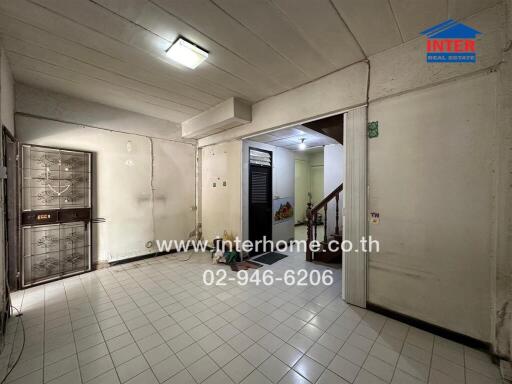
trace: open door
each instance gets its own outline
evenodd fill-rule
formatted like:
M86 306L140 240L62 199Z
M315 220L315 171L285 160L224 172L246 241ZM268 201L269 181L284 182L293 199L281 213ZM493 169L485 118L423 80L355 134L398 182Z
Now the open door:
M272 152L251 148L249 150L249 238L253 244L264 239L272 240ZM252 251L251 256L262 253L260 245L260 252Z
M349 241L354 245L354 249L343 253L343 274L342 297L347 303L366 308L367 294L367 253L356 249L362 238L367 238L368 232L367 205L367 124L366 107L361 107L350 111L345 114L345 124L346 170L343 217L344 239Z

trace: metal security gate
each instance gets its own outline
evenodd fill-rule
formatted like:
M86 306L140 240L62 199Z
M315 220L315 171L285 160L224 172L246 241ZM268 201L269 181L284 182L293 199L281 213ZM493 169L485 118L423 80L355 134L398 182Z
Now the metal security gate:
M24 144L21 148L21 252L22 286L24 287L91 270L91 153L44 147Z

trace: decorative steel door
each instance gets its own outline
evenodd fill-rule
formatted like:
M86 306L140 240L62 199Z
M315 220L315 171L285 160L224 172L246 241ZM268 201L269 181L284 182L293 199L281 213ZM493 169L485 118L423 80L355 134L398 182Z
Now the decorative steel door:
M90 270L91 266L91 153L28 145L21 145L22 183L21 187L22 223L21 237L22 247L22 287L56 279Z

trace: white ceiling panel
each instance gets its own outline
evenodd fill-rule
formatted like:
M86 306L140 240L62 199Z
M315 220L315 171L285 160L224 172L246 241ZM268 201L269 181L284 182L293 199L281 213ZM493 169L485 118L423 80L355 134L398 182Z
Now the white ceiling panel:
M183 114L171 110L133 96L126 97L126 93L117 91L112 88L99 87L91 82L87 83L83 83L80 79L71 78L67 79L60 75L56 76L38 71L34 69L27 70L21 67L13 67L13 73L15 78L22 83L29 84L33 86L68 95L119 108L152 116L171 121L179 121L183 120Z
M179 122L191 117L231 97L238 97L253 103L304 84L362 59L364 55L379 52L416 37L421 30L448 17L459 19L495 5L499 0L178 0L0 0L0 33L17 81L109 105ZM209 58L195 70L188 69L167 58L164 52L180 34L209 51ZM293 137L296 133L283 131L267 137L278 139Z
M299 126L295 127L285 128L269 132L269 136L270 135L277 138L283 138L295 136L304 134L306 132L306 128L302 126Z
M271 73L276 80L289 87L294 87L310 79L308 76L246 27L212 2L208 0L153 0L168 12L174 15L214 40L222 43L225 47L267 73ZM251 1L243 0L242 3L248 3Z
M473 15L478 12L485 9L496 5L500 0L448 0L448 14L449 18L457 19L461 19Z
M251 141L261 142L262 143L266 143L277 139L273 136L268 134L263 134L261 135L255 136L250 138Z
M333 2L350 29L353 33L367 55L374 54L402 43L402 39L391 8L388 1L384 0L333 0Z
M405 41L419 37L420 32L430 27L447 20L448 16L448 0L390 0L391 5L397 19L400 30Z
M0 11L4 11L7 17L15 18L23 21L50 34L63 38L77 45L91 49L122 61L130 65L160 74L165 74L185 84L189 84L196 89L201 89L208 93L217 96L221 101L234 92L199 76L197 73L192 74L188 71L174 64L164 56L160 57L153 57L144 52L94 30L48 10L23 0L19 0L15 2L3 1Z
M273 0L273 2L289 19L309 43L321 51L323 56L331 61L337 68L344 67L364 58L364 56L357 43L329 0Z
M268 142L267 141L268 144L280 147L294 146L292 145L298 146L300 142L300 138L295 138L291 137L293 138L280 139Z
M175 94L186 104L197 103L197 107L208 108L220 102L221 98L196 88L188 86L182 82L170 76L160 76L153 71L137 67L119 59L93 49L75 43L67 39L56 36L44 30L17 20L0 13L0 30L5 40L12 39L18 40L20 45L24 43L35 45L56 54L61 54L129 79L148 85L154 86Z
M48 75L55 78L59 77L66 80L84 84L93 85L98 88L105 88L105 81L96 79L93 77L82 75L69 69L65 69L43 61L30 58L26 56L21 56L13 53L9 58L13 66L13 71L19 70L30 71L37 73ZM189 118L195 114L183 109L181 106L177 106L158 97L153 96L140 92L132 92L131 98L166 109L170 111L169 115L179 116L180 120ZM126 88L108 82L108 89L116 92L121 96Z
M311 147L324 146L330 144L335 144L338 142L331 138L306 127L300 125L295 127L281 129L267 133L255 136L249 138L249 140L263 143L292 150L298 150L298 146L303 139L307 147Z
M123 87L137 94L156 98L166 102L170 108L188 114L195 115L201 112L207 105L193 100L187 100L175 94L171 91L137 81L111 72L55 52L46 49L37 45L8 36L3 39L4 47L9 54L12 62L18 61L22 58L26 58L29 61L44 63L65 70L69 70L76 74L85 76L92 79L101 81L108 85Z
M238 96L255 92L254 88L245 81L227 71L222 70L206 62L193 72L175 64L163 54L173 41L168 41L159 36L132 23L89 1L79 0L31 0L54 13L68 19L89 29L100 33L109 38L113 42L119 43L124 47L133 47L140 54L168 64L168 70L178 70L188 77L204 77L205 79L229 89ZM253 94L250 99L260 99L261 95Z
M297 66L302 71L307 74L309 78L316 78L326 73L333 71L336 67L333 63L323 56L322 52L303 38L299 30L292 24L287 19L283 12L273 4L266 0L252 1L242 2L238 0L211 0L234 18L244 25L252 32L266 42L277 52L288 60L290 65Z
M127 18L132 20L136 20L141 15L143 11L149 4L149 0L89 0L93 3L101 5L116 12L117 13L122 14Z
M269 90L271 93L280 92L286 89L281 86L269 76L257 68L249 62L238 56L227 49L188 25L179 19L156 5L152 3L147 3L141 9L139 14L134 17L130 15L130 9L126 10L121 6L112 7L109 0L96 0L97 3L103 5L116 14L118 14L130 20L166 40L166 50L170 45L180 35L185 36L189 39L205 49L209 52L208 64L209 63L230 73L248 83L258 92L256 99L260 99L268 96Z

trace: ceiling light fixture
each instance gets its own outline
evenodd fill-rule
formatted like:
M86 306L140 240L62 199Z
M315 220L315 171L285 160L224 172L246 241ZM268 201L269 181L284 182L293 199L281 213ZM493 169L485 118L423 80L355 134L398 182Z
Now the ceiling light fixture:
M194 69L205 60L208 58L208 51L207 51L192 43L180 36L171 46L166 52L166 56L179 63L191 69Z
M305 150L306 148L306 144L304 143L305 139L303 138L302 137L301 142L298 147L300 151L301 150Z

